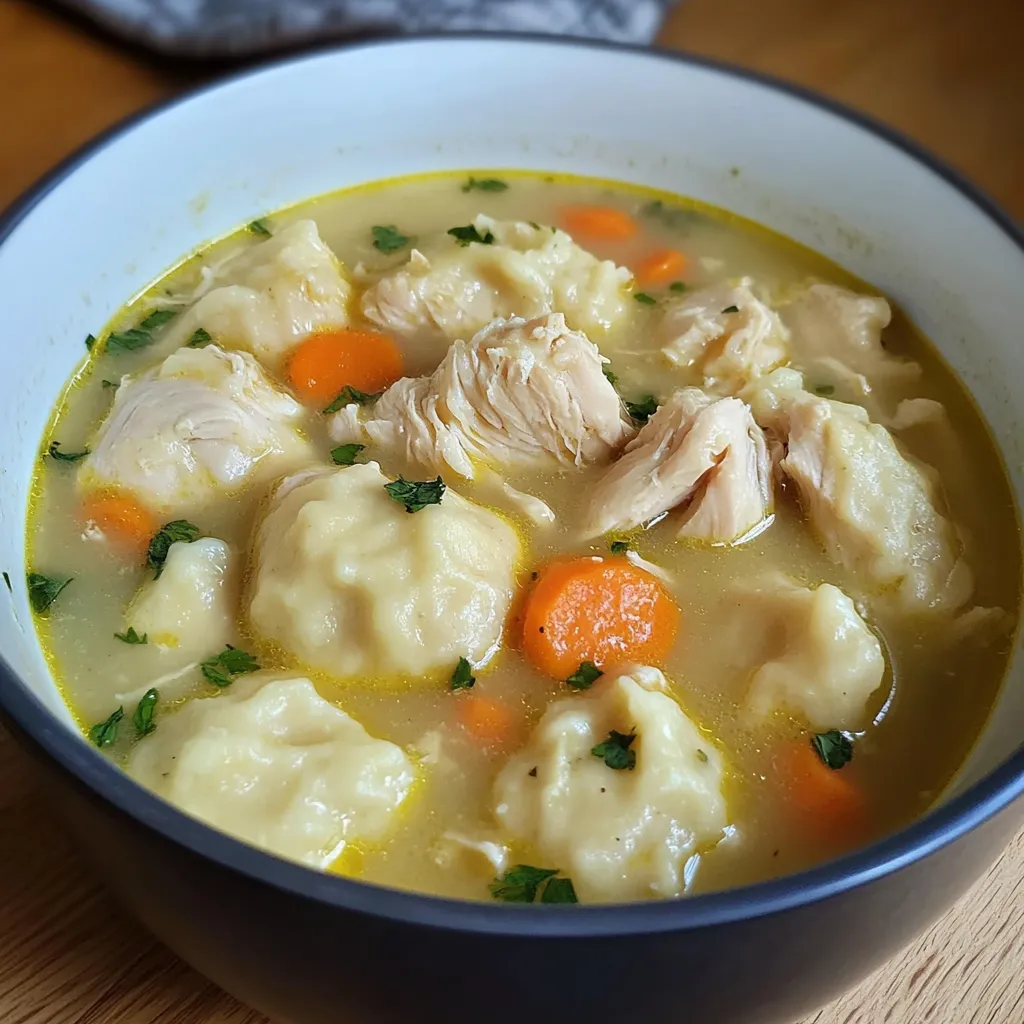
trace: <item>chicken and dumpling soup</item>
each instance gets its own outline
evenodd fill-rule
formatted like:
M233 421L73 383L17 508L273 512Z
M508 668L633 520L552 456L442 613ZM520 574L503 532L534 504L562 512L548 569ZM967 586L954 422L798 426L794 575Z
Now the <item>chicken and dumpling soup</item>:
M721 211L611 183L538 174L445 174L351 189L267 217L187 258L122 311L90 347L43 440L30 517L28 587L42 644L68 703L90 740L140 783L208 824L310 867L428 893L515 902L568 903L667 898L747 883L815 865L908 823L939 798L981 730L1001 684L1019 611L1020 548L1015 508L999 456L966 390L887 299L808 250Z

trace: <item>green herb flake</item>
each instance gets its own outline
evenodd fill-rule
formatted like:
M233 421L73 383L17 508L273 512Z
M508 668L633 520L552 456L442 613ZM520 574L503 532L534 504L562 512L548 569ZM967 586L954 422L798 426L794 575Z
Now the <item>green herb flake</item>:
M119 386L118 383L107 379L102 379L101 384L102 388L107 389L115 389Z
M833 395L835 391L835 387L832 385L821 384L814 387L814 393L820 396L827 397Z
M91 727L88 733L89 739L99 748L109 747L116 741L117 737L119 724L124 714L123 706L119 706L106 720Z
M242 650L227 645L224 651L217 655L203 661L200 665L202 674L208 681L221 688L229 686L237 676L259 670L261 666L254 656Z
M129 645L143 645L148 643L148 634L145 633L140 636L133 627L129 626L126 632L122 633L114 633L115 638Z
M634 770L636 762L636 753L630 748L636 738L636 733L624 734L611 729L607 739L592 748L591 752L593 756L603 759L606 765L613 770Z
M638 402L631 402L627 401L624 403L628 414L633 420L639 423L644 423L658 410L658 400L652 395L647 395Z
M487 244L494 244L495 238L492 232L488 230L484 235L480 234L474 224L458 227L454 227L448 230L446 233L456 239L459 245L465 247L472 243Z
M415 513L430 505L440 504L446 487L439 475L434 481L407 481L400 475L398 480L384 485L384 489L392 499L404 505L407 513Z
M13 593L13 589L9 574L5 570L2 575L4 582L9 592Z
M644 305L653 306L657 304L657 300L649 294L640 292L634 294L635 301Z
M833 770L839 770L852 760L853 754L853 742L846 736L837 730L831 730L823 733L815 734L811 737L811 745L823 763Z
M272 237L272 232L264 218L254 220L247 225L247 230L251 233L262 238L268 238Z
M90 454L90 450L85 448L78 452L60 452L61 442L57 441L52 441L49 446L47 451L47 455L56 461L70 463L76 463Z
M206 329L199 327L192 334L187 343L187 347L198 348L203 347L212 342L212 335Z
M731 305L720 311L724 314L730 314L739 312L739 307L735 305Z
M370 228L373 239L373 247L384 254L391 254L415 242L415 237L406 236L399 231L395 225L375 225Z
M365 393L347 384L332 402L322 410L323 415L330 414L338 411L349 404L365 405L376 401L383 395L383 391L372 393Z
M699 761L705 764L709 763L709 758L707 753L702 749L698 748L696 751L696 755Z
M464 194L475 190L487 192L497 193L506 191L509 187L507 183L499 179L490 178L482 179L477 179L471 176L467 179L467 182L462 185L461 190Z
M734 177L738 177L741 173L741 169L736 166L732 166L729 170L730 175Z
M159 699L158 690L150 687L139 701L134 711L132 720L137 737L143 737L153 732L156 728L156 724L153 720Z
M608 366L604 366L602 370L605 377L612 386L617 386L619 378Z
M154 333L165 325L177 315L176 311L168 310L155 310L149 314L136 326L123 331L113 332L108 336L106 346L108 351L117 353L122 352L134 351L147 346L154 341Z
M165 524L152 538L149 545L147 555L147 566L155 570L155 578L159 578L162 573L168 554L170 546L176 542L193 543L200 535L200 528L186 520L175 520Z
M558 874L558 869L544 869L526 865L517 865L508 869L503 876L489 886L490 893L496 899L507 902L524 903L533 903L542 884Z
M593 662L589 661L582 661L577 670L566 679L566 684L576 690L580 690L589 689L595 681L603 675L603 671L597 668Z
M628 541L615 540L610 543L610 550L612 554L621 555L627 553L630 549Z
M57 597L72 581L73 577L60 578L32 572L27 574L26 580L30 605L35 612L41 615L46 613Z
M472 688L476 680L472 673L472 667L469 661L464 657L460 657L456 667L451 677L450 686L453 691Z
M90 352L96 343L97 339L92 333L88 333L85 338L85 346Z
M669 286L669 290L674 293L681 294L686 292L688 287L685 282L679 281L675 281Z
M681 231L691 227L705 219L701 214L694 210L681 207L670 206L660 200L655 200L644 205L641 210L643 216L657 220L671 229Z
M351 466L355 464L356 457L365 449L365 445L357 443L349 443L337 447L331 450L331 457L333 462L340 466Z
M541 230L541 225L533 221L528 221L529 224L533 229L538 231Z
M548 881L541 894L541 904L578 904L578 899L571 879L567 878L552 877Z

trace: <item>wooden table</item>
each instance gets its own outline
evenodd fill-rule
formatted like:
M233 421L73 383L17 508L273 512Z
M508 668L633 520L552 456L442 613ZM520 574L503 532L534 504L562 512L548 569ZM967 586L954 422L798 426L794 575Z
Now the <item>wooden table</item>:
M816 88L905 130L976 180L1021 221L1024 213L1024 0L690 0L674 12L662 34L663 43L745 64ZM0 732L0 1021L4 1024L265 1024L264 1020L206 982L124 916L90 875L35 791L31 773L7 736ZM176 66L129 52L52 10L15 0L0 0L0 207L74 147L119 118L210 75L209 68ZM863 984L803 1024L1022 1024L1024 1020L1024 832L994 868L940 923Z

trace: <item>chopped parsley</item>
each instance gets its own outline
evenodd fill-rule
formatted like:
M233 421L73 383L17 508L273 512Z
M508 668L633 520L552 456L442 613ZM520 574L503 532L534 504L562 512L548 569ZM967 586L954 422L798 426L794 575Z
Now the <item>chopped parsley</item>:
M590 688L595 681L603 675L603 671L597 668L593 662L585 660L581 662L577 670L566 679L566 683L574 689L581 690Z
M91 350L96 343L97 339L92 333L88 333L85 338L85 346L87 350Z
M370 228L373 239L373 245L377 250L386 255L397 251L413 243L415 238L402 234L395 225L375 225Z
M458 227L454 227L448 230L447 234L453 237L457 240L458 244L465 247L472 243L487 244L494 244L495 238L492 232L488 230L484 235L480 234L474 224Z
M155 570L155 578L159 578L162 573L168 554L170 546L176 542L183 542L190 543L199 538L200 532L199 528L187 520L175 520L165 524L152 538L149 545L147 555L147 566Z
M731 176L735 177L739 176L741 172L739 167L734 166L730 168L729 172Z
M644 423L658 410L658 400L652 395L647 395L638 402L624 402L626 411L633 420L639 423Z
M657 300L649 294L640 292L634 294L635 301L644 305L653 306L657 304Z
M705 764L709 763L709 758L707 753L703 749L699 748L696 751L696 755L699 761Z
M654 200L643 207L641 212L644 216L658 220L671 229L680 230L687 228L705 218L694 210L668 205L661 200Z
M349 404L365 405L373 402L380 398L383 392L369 393L363 392L347 384L328 406L322 410L323 414L328 414L336 412Z
M147 346L153 342L155 332L164 326L177 315L175 311L169 310L155 310L148 315L134 327L121 331L113 332L108 336L106 346L108 351L115 352L123 352L134 351Z
M833 770L839 770L852 760L853 754L853 742L846 736L837 730L831 730L823 733L815 734L811 737L811 745L823 763Z
M494 193L506 191L509 187L507 183L499 179L490 178L478 179L470 176L465 184L462 185L461 190L464 194L475 190Z
M115 638L129 645L142 645L148 643L148 634L145 633L140 636L133 627L129 626L126 632L122 633L114 633Z
M105 389L109 389L111 388L115 389L119 386L117 382L111 381L107 379L103 379L101 382L101 386Z
M548 881L541 894L541 903L548 904L578 904L578 899L571 879L567 878L552 877Z
M26 580L30 605L37 614L42 614L46 613L57 597L73 579L73 577L60 578L32 572L27 574Z
M604 366L602 371L606 379L614 386L616 386L619 378L608 366Z
M331 450L331 458L334 463L341 466L351 466L355 464L355 460L359 453L365 449L365 445L357 443L349 443L337 447Z
M4 582L9 592L13 593L13 589L9 574L5 570L2 575Z
M112 745L117 740L118 726L124 714L123 706L119 706L106 720L91 727L88 733L89 739L99 748L104 748Z
M273 234L264 218L254 220L247 225L247 230L251 233L259 237L266 238L270 238Z
M212 335L205 329L201 327L195 330L187 342L187 347L198 348L203 347L212 341Z
M415 513L430 505L440 504L446 487L439 475L432 481L407 481L400 475L398 480L384 485L385 490L391 498L404 505L407 513Z
M825 397L833 395L835 391L835 387L832 385L821 384L814 387L815 394Z
M472 667L469 661L464 657L460 657L456 667L451 677L450 685L453 691L471 688L474 686L476 680L472 673Z
M506 902L533 903L537 896L539 888L559 873L557 869L546 869L525 865L517 865L508 869L503 876L495 880L489 887L491 895L495 898Z
M731 305L720 311L724 314L730 314L739 312L739 307L735 305Z
M79 461L87 456L91 452L87 447L78 452L64 452L60 451L61 443L58 441L52 441L49 446L47 452L48 456L56 461L72 463Z
M221 688L231 685L236 676L260 670L260 665L254 656L242 650L227 645L222 652L201 662L200 666L202 674L208 681Z
M615 540L610 543L610 550L612 554L624 554L630 550L629 543L625 541Z
M134 711L132 719L136 734L140 738L152 733L157 727L153 720L159 698L158 690L150 687L139 701Z
M684 281L674 281L669 287L669 291L676 293L685 293L688 287Z
M593 756L603 759L606 765L613 770L634 770L636 762L636 752L630 749L636 737L636 733L624 734L611 729L607 739L592 748L591 752Z

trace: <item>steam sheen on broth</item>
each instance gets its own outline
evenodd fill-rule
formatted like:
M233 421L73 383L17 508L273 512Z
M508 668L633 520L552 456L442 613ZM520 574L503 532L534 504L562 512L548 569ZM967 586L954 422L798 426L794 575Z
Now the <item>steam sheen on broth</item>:
M802 869L905 825L935 802L980 733L1002 680L1018 614L1019 540L1014 505L999 456L964 387L912 325L864 284L809 250L722 211L619 184L536 174L473 172L386 182L329 195L267 217L187 258L121 312L69 386L42 447L29 516L29 583L41 641L70 708L94 743L148 786L214 825L295 860L382 884L466 898L586 902L667 896L729 887ZM637 620L592 656L527 631L557 618L545 594L564 589L563 613L597 637L616 616ZM584 616L606 585L615 591L600 616ZM399 478L431 487L395 491Z

